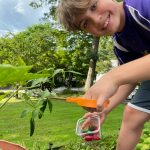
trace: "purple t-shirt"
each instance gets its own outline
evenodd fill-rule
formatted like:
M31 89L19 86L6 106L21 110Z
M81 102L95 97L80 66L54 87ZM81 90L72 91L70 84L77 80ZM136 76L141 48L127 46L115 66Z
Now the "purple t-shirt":
M121 64L134 60L143 56L146 54L150 53L150 7L150 0L126 0L124 1L125 19L125 26L122 32L116 33L115 33L113 37L114 43L114 52L118 59L120 64Z

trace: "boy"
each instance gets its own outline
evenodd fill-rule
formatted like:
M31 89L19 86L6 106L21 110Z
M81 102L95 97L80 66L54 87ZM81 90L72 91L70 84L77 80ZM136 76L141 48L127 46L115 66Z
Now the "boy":
M97 112L93 112L102 115L104 119L107 114L114 108L119 104L126 99L139 82L141 83L140 87L136 94L130 103L125 108L123 117L122 124L119 135L117 145L117 150L133 150L138 142L145 122L150 119L150 55L147 53L150 53L150 12L149 8L150 4L150 0L126 0L123 2L117 2L114 0L62 0L59 4L58 9L58 13L60 21L64 26L67 30L71 31L80 30L87 32L95 36L113 35L114 45L114 50L115 54L118 59L120 66L110 71L99 80L85 93L84 97L88 99L97 99ZM106 99L110 99L110 103L108 108L103 108L103 104ZM85 115L88 116L92 115L92 112Z

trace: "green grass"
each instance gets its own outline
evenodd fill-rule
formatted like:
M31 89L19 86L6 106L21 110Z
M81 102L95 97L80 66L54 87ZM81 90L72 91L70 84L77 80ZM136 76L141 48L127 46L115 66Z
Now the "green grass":
M24 102L10 103L9 103L0 110L0 139L2 139L17 143L22 145L31 150L38 146L39 144L41 148L42 146L42 150L46 149L47 146L49 142L51 142L56 146L63 145L70 141L70 140L74 140L79 138L75 133L76 121L83 116L86 111L84 110L80 107L72 103L68 103L64 101L52 100L53 108L52 112L51 114L47 108L46 113L45 111L44 116L41 120L37 119L36 122L36 127L34 135L31 138L29 135L29 116L28 116L24 118L20 118L21 111L22 112L27 106ZM125 105L120 105L120 106L110 113L105 122L105 123L102 128L102 134L104 135L117 134L121 123L122 114L124 106Z

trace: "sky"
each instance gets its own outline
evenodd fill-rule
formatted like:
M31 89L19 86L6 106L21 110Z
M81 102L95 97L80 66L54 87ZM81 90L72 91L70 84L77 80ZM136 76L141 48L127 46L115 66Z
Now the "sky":
M24 30L28 27L34 24L40 23L40 18L43 17L43 13L46 11L46 7L44 11L44 8L33 9L30 5L29 7L29 3L34 0L0 0L0 36L3 36L5 33L10 32L15 32L13 33L19 32Z

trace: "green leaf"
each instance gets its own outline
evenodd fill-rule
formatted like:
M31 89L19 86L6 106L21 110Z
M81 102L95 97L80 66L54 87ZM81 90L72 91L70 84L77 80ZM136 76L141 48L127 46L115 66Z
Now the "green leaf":
M39 100L36 106L36 108L39 108L38 114L38 118L41 119L46 108L47 104L47 100L41 100L43 99Z
M51 95L51 94L52 93L47 90L46 90L41 93L41 97L42 99L47 98Z
M42 83L45 83L47 80L47 78L40 78L38 79L34 79L32 83L31 87L33 87Z
M17 66L26 66L26 65L23 59L19 56L16 57L17 61Z
M25 101L29 101L30 99L30 98L27 93L23 93L22 96L23 97Z
M11 84L9 83L21 82L33 79L42 78L48 77L50 75L48 74L42 74L32 73L28 73L29 71L32 67L33 66L20 66L16 67L11 65L6 65L0 64L0 85L7 85L8 83Z
M85 75L81 73L80 72L72 71L71 71L64 71L67 72L79 75Z
M54 68L47 68L49 69L45 69L41 70L38 72L37 73L47 74L52 75L54 72Z
M40 110L43 114L45 110L47 105L47 100L44 100L42 104L42 108L41 106Z
M39 111L38 118L41 119L43 115L43 112Z
M25 110L21 113L20 118L24 118L27 114L31 112L31 110L27 109L29 110Z
M39 115L39 111L40 110L37 109L33 110L32 115L33 120L34 119Z
M35 128L35 122L33 118L31 118L30 121L30 136L32 136L34 132Z
M23 93L22 96L26 103L33 107L35 107L34 104L31 99L32 94L30 90L29 92Z
M38 108L40 110L41 107L43 102L43 98L42 100L40 96L37 100L38 100L35 106L37 110Z
M48 107L51 114L52 111L52 104L50 100L48 100Z
M64 70L62 69L56 69L54 72L53 77L58 74L60 73L64 73Z

